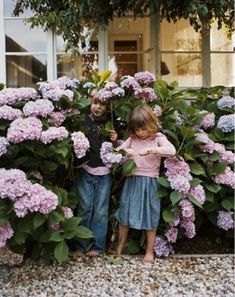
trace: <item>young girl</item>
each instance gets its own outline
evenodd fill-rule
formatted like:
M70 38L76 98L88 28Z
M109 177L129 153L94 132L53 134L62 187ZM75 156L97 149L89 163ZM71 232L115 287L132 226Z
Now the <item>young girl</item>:
M146 231L146 237L147 241L144 262L153 262L154 258L153 248L160 215L160 200L156 195L158 183L156 179L159 175L161 157L173 156L176 152L174 147L162 133L157 132L158 128L157 118L151 108L146 104L136 107L132 112L129 121L129 131L130 137L117 149L124 149L129 157L133 159L137 166L132 175L128 176L124 185L120 200L120 206L115 215L119 223L119 242L117 251L120 255L125 246L129 229L132 228Z
M117 134L115 130L110 131L109 138L102 133L102 130L109 119L108 116L108 103L100 101L93 91L91 99L90 112L86 117L83 124L87 129L86 135L90 144L90 148L83 160L86 162L79 171L75 183L75 190L78 200L78 208L77 215L81 217L81 224L92 230L94 237L92 243L87 240L80 240L77 245L77 250L74 254L74 256L79 256L83 253L85 253L89 256L96 256L105 252L106 240L108 225L108 212L112 178L110 169L104 165L100 157L100 150L101 146L104 141L111 141L115 144L117 138Z

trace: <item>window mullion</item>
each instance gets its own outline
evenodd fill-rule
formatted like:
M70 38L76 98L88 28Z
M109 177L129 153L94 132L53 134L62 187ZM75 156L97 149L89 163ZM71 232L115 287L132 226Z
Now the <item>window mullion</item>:
M55 34L53 30L49 31L48 30L47 37L47 79L48 81L55 80L57 77L57 73L56 64L57 66L56 59L56 41Z
M5 38L4 14L4 1L0 1L0 38L1 42L0 53L0 63L1 67L0 76L0 82L6 84L6 63L5 48L6 50Z
M99 29L98 44L98 53L99 51L98 58L99 72L102 72L108 69L108 33L107 28L100 27Z
M202 79L203 87L210 87L211 85L211 63L210 44L210 30L208 27L204 26L203 28L202 35Z

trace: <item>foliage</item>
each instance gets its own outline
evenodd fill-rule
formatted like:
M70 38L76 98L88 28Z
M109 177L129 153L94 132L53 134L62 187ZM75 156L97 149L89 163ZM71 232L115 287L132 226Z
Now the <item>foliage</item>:
M156 80L154 75L145 71L136 74L132 77L124 77L118 82L105 81L108 77L108 71L101 74L93 73L93 83L83 81L71 80L64 77L50 83L39 83L35 88L3 88L0 93L0 246L6 245L14 251L32 257L55 257L60 264L68 258L70 242L82 238L88 238L92 236L89 230L80 225L80 218L73 216L71 209L76 209L76 198L73 192L73 182L77 167L81 166L81 162L76 156L81 158L89 147L82 132L86 130L81 124L88 105L89 85L98 87L97 98L110 103L111 121L106 125L105 134L115 126L121 139L127 137L127 124L129 116L134 107L143 103L149 104L158 116L161 130L175 146L177 151L177 157L165 159L160 171L158 195L161 200L162 212L159 231L169 241L166 246L184 236L192 238L201 227L209 222L213 227L212 234L222 233L232 237L234 203L233 202L234 176L232 169L234 162L234 127L233 109L235 99L225 94L230 91L221 86L207 89L193 90L189 89L179 90L177 82L169 84L162 80ZM113 167L114 179L112 193L113 203L110 216L110 233L116 233L116 224L113 216L118 204L118 200L123 179L135 168L133 161L125 159L123 155L118 160L115 150L110 155L110 149L107 145L108 161ZM132 240L127 248L131 252L138 250L144 242L143 236L139 244ZM162 247L164 237L161 241Z
M134 17L146 15L149 11L153 12L160 11L161 19L165 19L169 22L175 22L182 18L189 19L190 23L196 31L200 31L203 25L210 26L211 22L216 20L218 29L221 29L223 24L227 27L230 37L233 30L234 14L234 4L232 0L227 1L223 0L217 1L203 1L199 0L187 1L126 1L115 0L95 1L66 0L60 1L48 0L44 1L38 0L18 0L14 11L14 15L18 15L28 8L32 9L34 16L29 19L33 27L40 26L46 30L54 28L56 32L62 35L67 44L69 49L76 49L79 39L84 40L82 34L84 26L91 27L98 25L106 25L116 16L120 17L132 13Z

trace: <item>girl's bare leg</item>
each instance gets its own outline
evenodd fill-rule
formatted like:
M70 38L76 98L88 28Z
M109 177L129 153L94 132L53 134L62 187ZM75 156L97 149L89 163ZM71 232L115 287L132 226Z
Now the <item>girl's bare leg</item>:
M154 230L146 230L147 245L146 246L146 252L144 257L143 262L148 263L153 263L154 261L154 250L153 252L154 243L156 235L156 231Z
M117 253L120 254L122 253L122 251L124 248L125 247L128 234L129 228L127 225L119 224L119 241L117 249Z

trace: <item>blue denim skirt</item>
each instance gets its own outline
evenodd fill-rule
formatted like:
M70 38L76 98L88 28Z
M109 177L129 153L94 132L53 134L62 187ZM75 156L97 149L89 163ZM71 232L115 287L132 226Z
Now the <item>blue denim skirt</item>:
M123 189L120 200L120 205L115 215L116 219L122 224L127 225L131 228L142 230L156 230L158 226L160 217L160 200L157 196L157 192L158 184L156 178L141 176L128 176L125 182Z

